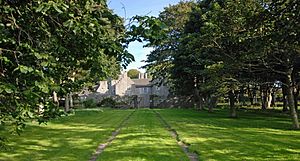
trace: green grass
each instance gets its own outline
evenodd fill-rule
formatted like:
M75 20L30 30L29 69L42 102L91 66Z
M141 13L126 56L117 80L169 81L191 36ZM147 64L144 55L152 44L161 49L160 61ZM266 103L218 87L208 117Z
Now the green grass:
M110 161L187 161L188 159L182 150L177 144L176 141L165 128L156 115L150 110L144 109L146 110L137 110L128 121L127 126L122 129L120 133L114 141L104 151L97 160Z
M177 109L156 109L163 117L178 133L181 139L186 142L191 144L190 149L200 154L200 160L292 160L299 160L300 156L300 131L296 131L290 130L291 124L290 118L284 114L273 112L258 112L255 110L239 111L239 119L232 119L228 118L228 109L218 109L213 113L209 113L205 111L200 111ZM123 119L130 114L133 110L118 110L104 109L103 112L95 110L86 110L76 111L75 115L60 118L52 121L46 125L39 125L35 123L31 123L20 136L16 136L10 139L9 145L11 149L5 152L0 152L0 161L31 161L42 160L87 161L95 151L100 143L104 143L111 136L113 132ZM130 118L110 146L109 145L99 157L98 160L109 161L182 161L189 160L153 111L148 109L142 109L136 111Z
M28 126L22 134L21 136L16 136L10 139L10 150L5 152L0 152L0 161L35 161L40 160L77 161L83 161L88 160L101 142L105 142L110 136L112 132L131 111L105 109L103 112L93 110L77 111L75 115L61 118L52 121L46 125L40 125L33 123Z
M200 112L192 110L176 110L157 110L166 120L179 134L180 138L186 142L191 144L190 148L200 154L200 160L273 160L299 160L300 156L300 131L296 131L290 130L291 122L287 115L284 115L276 113L271 114L254 112L249 111L245 112L239 112L239 119L233 119L227 118L228 114L228 110L219 110L212 114L205 112L207 111Z

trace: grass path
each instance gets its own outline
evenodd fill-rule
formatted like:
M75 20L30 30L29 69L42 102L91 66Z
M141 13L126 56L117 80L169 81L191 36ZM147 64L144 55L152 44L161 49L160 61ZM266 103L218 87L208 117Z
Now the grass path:
M189 160L185 154L182 150L177 144L176 140L170 136L169 131L167 131L154 112L148 109L143 109L141 110L137 110L128 121L127 127L122 128L121 132L117 136L110 146L107 147L102 154L98 158L99 161L187 161Z
M116 131L112 132L112 135L105 141L107 142L101 143L100 143L94 154L92 156L90 160L88 161L96 161L99 155L103 152L106 147L110 145L113 140L114 140L121 130L121 129L127 125L128 121L132 115L133 115L136 110L135 110L132 112L124 119L122 121L115 130Z
M290 126L290 119L286 116L275 114L271 116L263 114L248 112L240 112L240 118L236 119L227 118L228 114L227 110L220 110L210 114L205 111L204 112L200 112L192 110L179 110L173 109L171 110L157 110L165 119L178 133L183 141L191 144L190 148L200 154L200 160L280 160L299 160L300 156L300 131L295 131L289 130Z
M97 147L100 142L104 142L111 134L128 114L132 112L131 110L112 110L106 109L102 112L93 110L87 111L77 111L75 116L63 117L56 120L52 121L46 125L30 124L20 136L16 136L11 139L10 145L11 149L5 152L0 152L0 161L33 161L50 160L73 161L85 161L89 159Z
M180 137L175 129L173 129L170 125L157 111L153 110L153 111L157 116L165 127L170 133L173 138L177 141L177 143L188 157L190 161L198 161L199 159L198 154L189 150L189 145L185 143L185 142L180 139Z
M104 111L90 110L76 111L76 115L61 118L52 121L46 125L39 125L35 123L30 124L20 136L16 136L10 140L10 151L0 152L0 161L41 161L45 160L74 161L88 161L95 152L100 143L105 143L112 134L121 124L122 126L115 138L105 149L97 159L100 161L189 161L189 159L167 129L166 126L156 113L149 109L141 109L137 110L129 117L133 110L118 110L104 109ZM273 113L260 113L248 111L239 111L239 119L233 119L227 118L228 114L228 110L217 110L213 113L201 112L192 110L174 109L155 109L162 117L179 135L181 141L190 144L189 149L198 153L200 160L253 160L257 161L264 160L299 160L300 156L300 131L294 131L289 129L291 125L289 117L285 115Z

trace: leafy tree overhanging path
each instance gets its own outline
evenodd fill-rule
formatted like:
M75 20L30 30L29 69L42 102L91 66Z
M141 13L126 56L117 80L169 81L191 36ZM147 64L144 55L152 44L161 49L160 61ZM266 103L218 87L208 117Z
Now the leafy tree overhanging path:
M156 160L160 159L167 160L184 160L197 161L198 159L197 154L190 152L188 148L188 145L181 141L177 133L163 118L157 111L145 109L146 110L138 110L134 111L125 118L116 129L112 134L112 135L105 143L101 143L89 161L104 160L132 159L147 159Z

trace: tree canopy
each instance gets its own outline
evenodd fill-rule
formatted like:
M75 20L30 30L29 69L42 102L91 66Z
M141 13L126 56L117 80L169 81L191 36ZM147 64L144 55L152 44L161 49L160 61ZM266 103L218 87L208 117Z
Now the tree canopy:
M299 17L299 2L295 0L267 1L237 0L204 0L196 2L180 2L179 4L167 7L159 16L159 20L166 25L166 36L157 43L152 44L155 49L148 57L146 66L153 74L157 78L167 78L174 93L185 95L192 95L196 103L198 109L203 109L204 105L210 106L215 103L217 97L228 97L230 102L230 113L231 117L236 117L235 104L242 96L246 89L252 94L258 86L262 94L263 107L268 97L271 93L271 89L276 82L280 82L280 86L284 89L292 119L294 128L298 129L299 125L297 111L297 100L299 93L294 91L299 91L299 69L298 64L300 55L299 44L299 20L295 17Z
M53 100L53 92L58 93L61 97L65 97L68 93L79 91L85 86L92 84L96 81L117 75L120 71L122 63L124 66L133 60L133 56L127 52L125 28L123 23L123 19L108 9L106 0L80 0L71 1L57 0L53 1L31 0L0 0L0 7L0 94L0 127L13 132L19 132L28 120L37 120L41 123L60 115L58 107Z
M140 71L136 69L131 69L127 72L127 76L131 78L132 79L138 79L139 77Z

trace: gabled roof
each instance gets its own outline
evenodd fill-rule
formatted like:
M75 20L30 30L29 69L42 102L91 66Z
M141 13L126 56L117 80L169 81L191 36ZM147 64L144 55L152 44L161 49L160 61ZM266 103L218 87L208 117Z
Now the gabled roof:
M151 79L132 79L132 80L134 83L136 87L151 87L152 86Z

